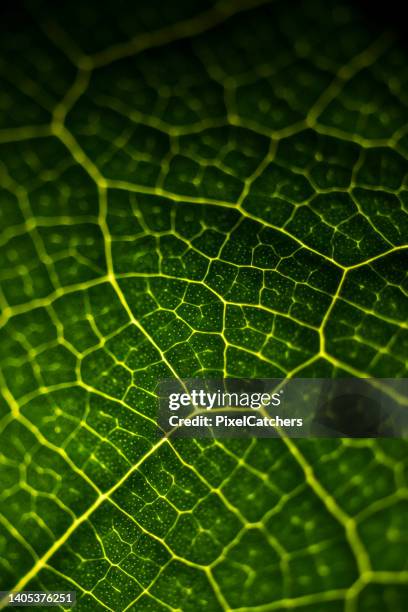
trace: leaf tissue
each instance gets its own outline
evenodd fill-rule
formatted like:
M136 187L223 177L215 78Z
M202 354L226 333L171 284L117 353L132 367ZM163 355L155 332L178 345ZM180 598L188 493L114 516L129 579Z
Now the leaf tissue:
M273 612L405 612L408 600L407 441L402 439L176 439L160 437L157 425L157 383L165 378L403 378L407 376L408 56L398 32L377 22L360 3L315 0L300 2L249 0L51 2L38 0L2 6L0 37L0 589L20 591L77 591L77 611Z

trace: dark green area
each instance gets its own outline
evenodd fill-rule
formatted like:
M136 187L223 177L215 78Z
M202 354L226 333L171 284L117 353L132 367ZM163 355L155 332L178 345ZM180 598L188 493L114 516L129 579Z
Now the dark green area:
M408 344L407 256L408 220L407 52L392 32L377 32L354 4L313 0L304 3L239 1L117 2L97 3L28 1L23 11L5 11L0 30L0 589L77 590L77 610L216 612L220 610L331 612L404 612L407 599L407 442L402 440L161 440L156 424L156 383L167 377L407 377Z

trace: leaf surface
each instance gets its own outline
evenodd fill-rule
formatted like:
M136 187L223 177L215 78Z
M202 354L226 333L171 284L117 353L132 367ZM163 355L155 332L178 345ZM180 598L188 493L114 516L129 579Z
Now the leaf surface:
M0 293L1 313L0 480L0 588L77 590L77 610L265 611L295 609L307 612L404 611L407 598L407 443L401 440L171 440L158 437L156 383L165 377L407 377L407 107L408 55L396 37L367 26L366 17L348 4L313 1L300 4L246 1L147 3L28 3L27 16L7 15L2 26L0 72Z

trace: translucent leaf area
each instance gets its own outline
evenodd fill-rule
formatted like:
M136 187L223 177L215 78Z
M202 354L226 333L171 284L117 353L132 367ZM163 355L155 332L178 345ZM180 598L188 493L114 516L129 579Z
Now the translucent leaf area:
M28 2L22 10L5 9L0 29L0 589L77 590L77 611L273 612L405 612L408 599L408 445L405 440L161 439L156 423L158 380L168 377L407 377L408 52L393 33L371 26L355 4L329 1L172 0L105 2Z

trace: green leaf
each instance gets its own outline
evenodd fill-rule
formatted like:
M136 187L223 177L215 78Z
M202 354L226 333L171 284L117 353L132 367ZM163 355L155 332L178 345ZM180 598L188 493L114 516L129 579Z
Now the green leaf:
M156 384L165 377L407 377L408 334L407 266L407 51L392 33L378 33L352 3L260 1L49 3L40 0L28 3L23 13L6 12L1 28L0 91L0 343L0 589L77 590L77 610L206 611L229 610L329 612L383 611L404 612L407 599L407 442L402 440L170 440L158 436Z

